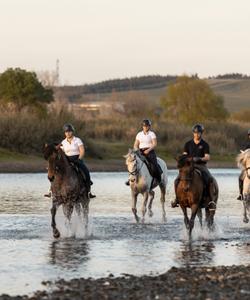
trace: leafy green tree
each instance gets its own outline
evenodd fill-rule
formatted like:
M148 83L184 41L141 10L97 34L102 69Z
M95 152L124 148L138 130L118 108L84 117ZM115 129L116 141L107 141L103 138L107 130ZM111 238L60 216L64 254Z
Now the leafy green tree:
M49 103L54 100L53 95L52 89L44 88L37 78L36 73L27 71L19 68L11 69L8 69L0 75L0 103L5 104L11 103L15 107L17 111L21 111L25 107L39 108L40 110L44 105L45 103Z
M196 122L212 121L217 120L224 120L228 117L228 113L224 106L223 97L219 95L216 95L206 82L196 77L182 76L178 78L176 83L169 85L167 92L167 95L161 98L161 105L167 118L174 120L178 122L188 124Z

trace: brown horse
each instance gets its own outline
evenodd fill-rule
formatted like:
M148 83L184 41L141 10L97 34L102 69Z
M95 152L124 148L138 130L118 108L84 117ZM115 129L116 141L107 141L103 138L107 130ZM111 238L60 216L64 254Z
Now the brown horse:
M52 221L51 225L53 229L53 235L56 239L60 237L60 233L56 226L55 218L58 207L62 205L64 214L70 223L70 220L74 209L74 207L78 215L82 215L86 226L88 222L89 202L88 191L86 186L76 170L69 161L59 145L52 144L48 145L46 144L44 148L44 157L48 162L48 178L51 183L52 201L52 206L51 211L52 217Z
M204 190L205 188L201 173L198 169L196 169L192 159L186 155L182 155L177 159L178 164L177 164L179 171L179 183L176 190L176 196L182 209L184 216L184 222L188 231L189 231L189 236L191 237L192 230L194 226L194 221L197 214L202 227L202 208L205 208L206 216L206 224L211 231L213 228L215 211L218 198L218 186L216 181L213 177L213 182L210 183L208 195L204 194ZM191 216L189 220L187 213L187 208L191 208Z

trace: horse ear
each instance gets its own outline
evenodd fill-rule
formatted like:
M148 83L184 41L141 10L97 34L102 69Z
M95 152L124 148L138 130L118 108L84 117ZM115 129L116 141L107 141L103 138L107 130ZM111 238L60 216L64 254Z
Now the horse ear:
M133 149L129 148L129 152L127 153L131 154L133 151Z
M240 150L240 153L244 153L246 151Z

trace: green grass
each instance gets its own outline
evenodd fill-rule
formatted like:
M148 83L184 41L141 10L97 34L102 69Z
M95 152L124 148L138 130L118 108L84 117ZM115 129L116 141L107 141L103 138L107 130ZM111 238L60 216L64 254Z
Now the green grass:
M40 156L30 155L23 154L16 152L10 151L6 149L2 148L0 148L0 162L5 162L22 161L28 161L41 160L44 159Z

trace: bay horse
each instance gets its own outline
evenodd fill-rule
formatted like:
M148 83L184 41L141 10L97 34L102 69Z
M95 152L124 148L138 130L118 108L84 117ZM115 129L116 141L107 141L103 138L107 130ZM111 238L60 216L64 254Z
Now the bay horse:
M238 164L238 167L242 169L243 175L242 173L243 183L243 209L243 222L247 223L249 222L249 218L248 217L250 214L250 149L246 149L248 150L243 151L237 156L236 160Z
M176 191L176 196L179 201L179 203L184 215L184 222L187 229L189 233L189 237L191 237L192 230L194 226L194 221L197 214L199 219L201 227L202 225L202 208L205 208L205 212L206 216L205 220L208 227L211 231L213 229L214 221L214 217L216 209L218 197L218 185L215 179L210 183L209 190L209 195L204 194L205 187L200 170L196 169L194 163L192 159L186 155L180 155L177 160L177 166L179 170L179 182ZM191 215L190 220L187 213L187 208L191 208Z
M76 169L72 165L67 158L65 154L59 145L51 144L50 145L46 144L44 147L44 157L48 162L48 178L51 183L52 204L51 213L52 217L52 221L51 225L53 230L53 235L56 239L60 237L60 233L56 226L55 218L58 207L62 204L63 212L69 223L71 218L74 208L78 215L82 215L86 227L88 222L89 203L89 199L87 187L84 183L82 178L79 175Z
M160 165L162 172L162 180L160 184L151 176L145 161L146 158L142 156L139 152L131 149L130 148L128 154L124 156L129 174L129 179L131 191L132 199L132 211L134 215L137 224L140 220L137 214L137 207L136 209L138 195L141 194L143 195L142 214L142 224L145 220L145 215L147 211L147 203L149 199L148 209L148 213L149 217L153 217L152 206L153 201L155 194L153 189L159 186L161 191L161 198L160 198L162 210L162 218L165 223L165 219L166 221L165 202L166 188L168 179L167 178L167 166L165 162L161 159L157 157L158 164Z

